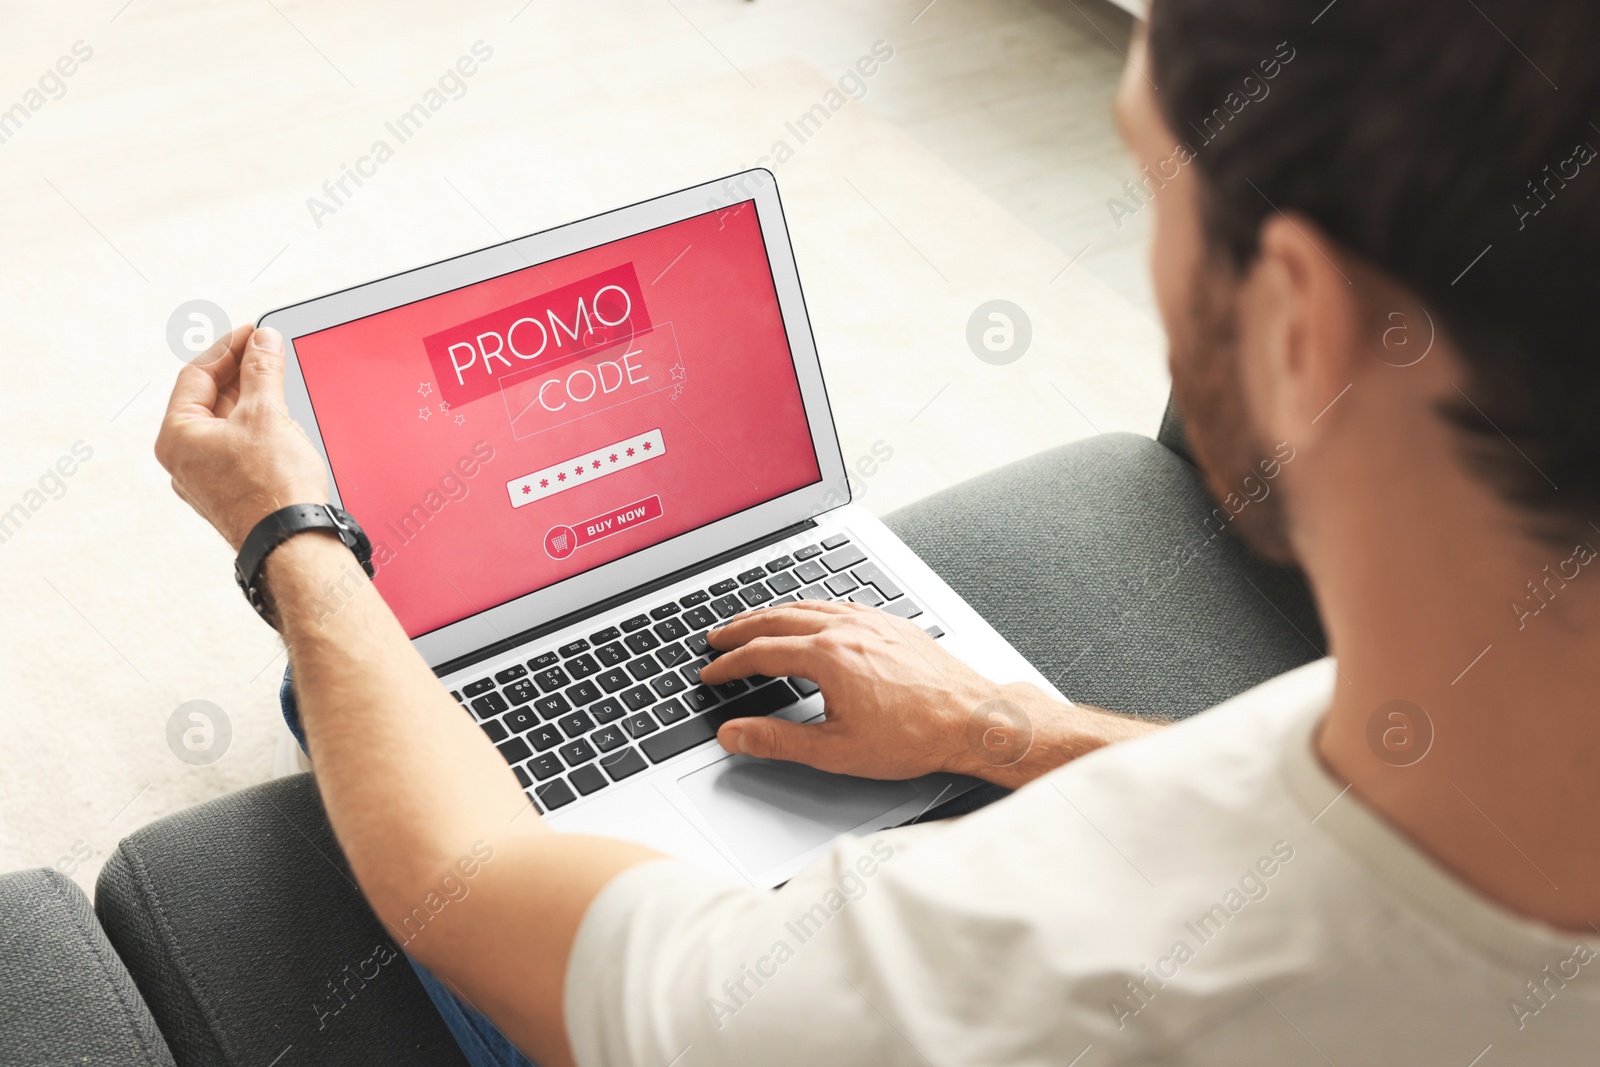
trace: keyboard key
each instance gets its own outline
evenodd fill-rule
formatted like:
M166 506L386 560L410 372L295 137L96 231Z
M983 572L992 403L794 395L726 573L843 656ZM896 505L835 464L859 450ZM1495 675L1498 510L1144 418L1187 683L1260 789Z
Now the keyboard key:
M852 572L858 581L874 585L885 600L893 600L903 595L902 590L882 572L876 564L869 561L855 568Z
M498 742L506 740L510 733L498 719L491 719L480 724L484 732L492 742Z
M654 633L664 642L677 640L690 632L690 628L680 619L673 618L659 624L652 628Z
M527 674L527 667L517 664L495 673L494 679L503 686Z
M665 667L673 667L690 659L692 654L680 643L675 642L658 649L654 654L657 660Z
M640 712L623 720L622 725L631 737L636 739L655 732L660 728L653 717L647 712Z
M557 720L557 724L568 738L576 738L593 730L595 725L591 718L586 713L579 711L565 716Z
M627 660L630 654L619 642L613 642L597 649L595 655L604 667L613 667Z
M679 668L680 674L691 685L700 685L699 672L710 661L708 657L702 657Z
M539 802L545 811L552 811L572 802L577 798L565 781L557 779L535 788L535 794Z
M544 752L560 744L563 739L556 727L547 723L524 735L524 739L533 746L535 751Z
M660 641L652 632L642 630L628 636L624 642L633 653L638 654L659 646Z
M822 561L830 571L837 572L845 568L854 566L866 560L865 555L858 546L852 544L824 555Z
M924 627L924 630L932 637L936 639L943 637L945 632L937 624Z
M823 550L820 546L814 544L805 546L794 551L793 555L796 560L808 560L821 554Z
M826 550L834 549L849 542L849 536L841 533L832 535L822 541L822 547Z
M847 573L842 573L831 576L823 583L834 596L843 596L858 588L858 583Z
M906 596L888 603L881 609L902 618L910 619L914 618L922 613L922 609Z
M621 635L620 630L615 627L609 627L590 635L589 640L596 646L617 640Z
M661 672L662 666L648 653L628 663L626 668L635 680L641 681Z
M500 720L512 734L520 734L539 725L539 717L528 709L519 708L509 712Z
M697 686L686 691L681 698L690 710L697 713L708 709L720 701L718 697L708 686Z
M532 779L528 772L521 766L513 766L513 770L519 784L525 789L532 784Z
M686 609L702 603L709 599L709 594L703 590L699 590L683 596L679 600L679 604Z
M684 690L688 687L684 679L675 673L666 673L655 679L649 684L659 697L667 697Z
M767 571L762 567L756 567L741 572L737 575L737 579L740 585L746 585L760 580L766 577Z
M614 698L608 697L590 706L588 711L599 724L607 724L623 717L625 711L620 702Z
M581 767L571 773L568 778L572 786L576 788L579 794L586 796L591 794L611 783L597 767L591 765Z
M765 565L767 572L775 574L794 565L794 561L793 557L785 555L769 562Z
M797 566L793 573L801 582L808 584L816 582L826 576L827 570L819 561L811 560Z
M599 764L613 781L619 781L645 769L648 765L636 749L630 748L601 758Z
M625 706L632 711L639 711L655 701L655 697L652 691L644 685L640 685L621 693L620 698Z
M717 694L724 699L729 699L738 695L748 688L748 682L743 679L730 679L730 680L712 687Z
M627 619L620 623L621 629L625 634L639 629L649 624L650 620L647 615L641 614Z
M556 717L571 710L571 706L562 694L555 693L541 698L535 702L534 707L544 719L548 720Z
M693 655L706 655L710 648L707 633L702 632L690 635L683 643Z
M597 672L601 669L599 664L592 655L585 653L568 660L564 665L568 673L575 679L585 678Z
M772 681L705 715L697 716L641 741L640 747L653 763L659 763L714 738L717 730L722 724L735 718L769 715L795 702L795 693L784 681Z
M465 699L459 691L451 691L450 695L459 703L465 704Z
M678 613L681 609L677 603L673 602L668 602L651 609L650 613L651 618L658 620L666 619L670 616Z
M735 596L724 596L710 602L710 606L716 613L720 619L726 619L744 610L744 603Z
M787 594L801 587L801 582L791 573L778 573L768 580L767 585L777 594Z
M739 595L742 600L752 608L771 600L774 595L767 587L765 583L759 583L746 586L740 590Z
M661 723L668 726L689 717L689 712L677 698L664 701L653 709L653 713Z
M800 599L824 600L830 599L829 593L825 586L820 582L807 586L798 593Z
M469 698L481 695L495 689L495 682L490 677L465 685L462 691Z
M537 755L525 765L537 781L544 781L560 773L564 769L555 756L549 754Z
M480 718L488 718L499 714L504 711L510 706L506 699L497 692L491 691L472 700L471 707Z
M563 658L570 658L582 652L587 651L590 647L589 642L580 638L562 646L558 650L559 655Z
M501 755L511 764L519 763L526 759L533 754L527 743L520 737L513 737L496 746Z
M559 661L558 655L554 652L547 652L529 660L527 664L530 670L536 671L543 670L556 665Z
M504 691L504 696L514 705L524 704L538 695L538 691L532 679L524 678L507 687Z
M622 730L613 724L596 729L589 737L590 741L600 753L611 752L627 743L627 739Z
M796 602L799 599L793 595L785 595L772 601L768 606L777 606L788 603Z
M786 681L797 691L802 698L807 697L820 691L820 687L812 680L796 676L791 676Z
M572 680L561 667L557 666L537 672L533 675L542 692L547 694L570 685Z
M872 585L864 585L851 594L848 599L856 603L871 607L881 606L886 601Z
M632 684L632 680L626 672L620 669L614 668L596 676L595 681L609 694L615 693Z
M564 761L570 766L578 766L593 759L596 754L592 746L586 740L579 738L561 746L558 751Z
M696 607L684 614L681 621L691 630L702 630L714 624L717 619L716 615L706 607Z
M573 707L582 707L599 698L601 690L593 681L584 681L566 689L565 696Z
M738 588L739 582L735 579L727 579L717 582L709 586L708 590L711 596L715 597L724 595L732 592Z

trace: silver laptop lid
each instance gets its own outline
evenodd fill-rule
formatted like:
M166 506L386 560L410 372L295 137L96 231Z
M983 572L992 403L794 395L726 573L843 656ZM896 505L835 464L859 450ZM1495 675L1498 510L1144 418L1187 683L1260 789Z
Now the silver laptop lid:
M849 489L774 178L767 170L752 170L268 313L261 319L288 340L288 406L329 464L334 500L357 517L375 542L376 584L430 665L446 663L847 503Z

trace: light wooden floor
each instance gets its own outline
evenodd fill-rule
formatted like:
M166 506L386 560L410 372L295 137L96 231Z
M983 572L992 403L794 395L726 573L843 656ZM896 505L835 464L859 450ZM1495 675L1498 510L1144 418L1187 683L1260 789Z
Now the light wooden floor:
M149 450L177 362L164 341L169 315L186 300L207 298L241 322L267 309L742 168L792 137L785 124L824 99L842 72L881 40L894 56L777 171L847 459L886 443L894 455L863 488L862 502L880 512L1044 447L1114 428L1153 432L1166 394L1163 345L1143 277L1144 217L1117 229L1104 206L1131 173L1107 114L1131 21L1104 0L660 0L388 2L129 0L31 2L0 8L0 115L19 102L29 114L0 147L0 514L21 501L30 516L0 544L0 870L56 863L87 887L115 842L143 822L271 775L280 728L274 702L282 649L233 588L228 550L171 493ZM494 56L333 215L313 220L308 203L479 40ZM1014 300L1032 318L1034 347L1009 367L981 364L964 343L968 315L990 298ZM198 698L222 707L233 733L226 755L208 767L179 762L166 740L173 709ZM63 84L28 93L76 45L93 53ZM78 443L93 455L60 482L45 474Z

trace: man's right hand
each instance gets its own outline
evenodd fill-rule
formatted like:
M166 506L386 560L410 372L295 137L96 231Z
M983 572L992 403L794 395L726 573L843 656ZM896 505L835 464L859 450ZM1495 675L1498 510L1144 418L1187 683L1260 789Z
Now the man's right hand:
M275 329L241 326L180 372L155 445L156 458L171 475L174 491L218 530L236 552L252 528L269 513L293 504L323 504L329 499L324 463L306 436L285 411L283 338Z

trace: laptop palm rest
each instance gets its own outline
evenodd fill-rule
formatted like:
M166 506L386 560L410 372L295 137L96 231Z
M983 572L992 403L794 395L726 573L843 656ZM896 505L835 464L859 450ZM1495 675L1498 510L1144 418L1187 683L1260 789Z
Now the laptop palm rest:
M832 774L794 763L762 760L744 755L733 755L678 779L679 787L741 866L752 872L769 871L916 798L917 786L910 781L882 781Z

